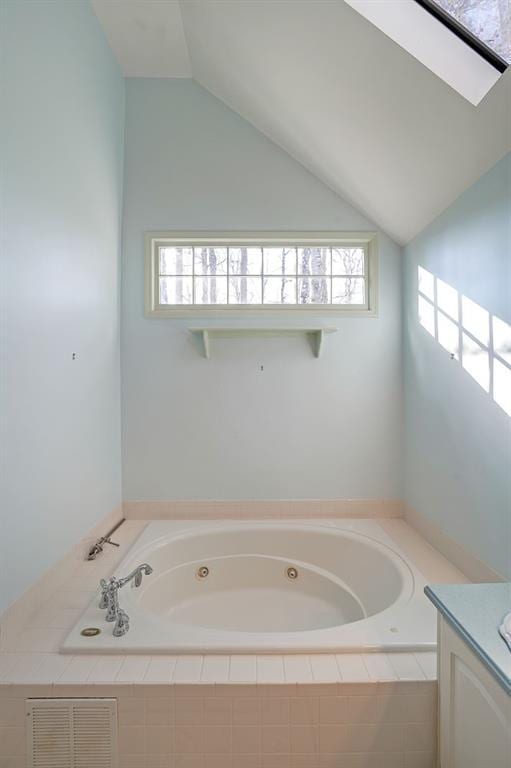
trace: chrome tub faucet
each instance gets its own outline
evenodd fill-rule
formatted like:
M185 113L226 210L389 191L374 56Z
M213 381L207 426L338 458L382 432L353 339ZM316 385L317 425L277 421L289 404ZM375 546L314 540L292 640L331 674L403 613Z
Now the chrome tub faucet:
M135 587L139 587L141 584L143 575L149 575L153 572L153 568L146 563L140 565L131 572L127 577L121 578L118 582L120 587L124 586L124 585L133 580Z
M143 575L149 575L153 572L153 568L145 562L136 568L127 576L119 579L115 577L108 579L101 579L100 584L102 590L99 605L99 609L106 609L105 621L114 622L113 636L120 637L129 632L129 617L125 611L120 608L118 593L120 589L128 583L133 581L134 587L139 587L142 582Z

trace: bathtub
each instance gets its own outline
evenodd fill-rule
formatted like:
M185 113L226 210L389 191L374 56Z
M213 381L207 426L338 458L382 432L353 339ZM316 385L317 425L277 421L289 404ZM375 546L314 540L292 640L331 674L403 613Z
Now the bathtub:
M60 650L71 653L260 653L283 652L302 653L383 650L430 650L436 647L436 613L423 594L424 578L375 520L336 520L319 522L289 521L156 521L149 523L114 573L123 577L143 561L151 565L154 573L144 578L140 588L130 584L119 591L120 605L130 616L130 631L120 639L112 635L113 624L105 622L105 611L98 608L99 592L65 640ZM91 626L102 631L95 637L83 637L80 631Z

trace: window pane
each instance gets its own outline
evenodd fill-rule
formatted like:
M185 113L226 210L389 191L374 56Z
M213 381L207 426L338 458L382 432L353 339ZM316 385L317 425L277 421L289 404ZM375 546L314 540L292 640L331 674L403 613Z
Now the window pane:
M260 277L235 277L229 279L229 304L262 304L262 286Z
M423 268L419 266L418 269L418 290L432 301L434 301L434 278L433 274Z
M193 248L175 247L161 247L159 250L160 264L160 275L192 275L193 252Z
M493 394L495 402L511 417L511 369L506 366L498 360L494 359L493 364L494 365L493 372L494 377L493 382Z
M365 280L362 278L333 278L332 283L332 303L337 304L346 304L365 305Z
M298 273L305 275L324 275L329 274L331 269L330 248L314 247L298 248Z
M487 347L489 342L489 315L488 311L484 309L474 302L464 296L462 298L462 324L464 329L468 331L480 342Z
M511 13L507 0L436 0L436 4L440 6L450 15L507 62L511 63Z
M227 277L195 277L195 304L227 304Z
M296 249L288 247L281 247L277 248L263 248L264 258L264 265L263 270L264 274L273 275L291 275L296 273Z
M330 280L326 278L317 277L319 278L300 278L298 282L298 304L326 304L330 303Z
M511 325L494 316L493 319L493 347L496 354L511 365Z
M332 274L337 275L364 275L364 248L332 248Z
M262 248L258 247L242 247L238 248L229 248L229 269L231 275L260 275L262 267Z
M174 244L170 236L160 234L154 245L156 249L151 266L152 279L158 279L159 305L171 307L192 304L204 309L209 305L219 308L226 305L279 306L329 305L342 312L343 306L347 309L368 309L370 292L368 253L365 245L352 245L348 239L345 246L340 241L333 247L324 240L310 240L310 244L297 246L298 240L287 242L279 238L260 243L251 235L244 241L242 234L233 240L219 235L193 241L188 238L183 246Z
M296 303L296 278L284 277L286 278L276 277L264 277L264 304L292 304Z
M459 315L458 292L448 284L437 277L437 303L438 307L455 320L458 321Z
M193 296L192 285L192 277L179 278L173 277L162 277L159 281L160 304L164 305L168 304L173 305L191 304Z
M490 372L489 365L489 351L477 343L470 337L463 332L462 349L462 355L463 367L477 382L487 393L489 390Z
M434 337L435 335L435 322L434 305L421 296L419 294L418 301L418 316L420 324Z
M438 332L438 341L455 359L459 359L459 326L439 311L437 314Z
M227 275L227 248L209 247L194 247L195 269L195 275Z

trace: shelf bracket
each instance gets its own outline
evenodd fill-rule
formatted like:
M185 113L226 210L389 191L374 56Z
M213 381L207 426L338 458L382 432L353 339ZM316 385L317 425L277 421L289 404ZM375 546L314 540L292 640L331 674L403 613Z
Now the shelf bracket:
M202 329L201 335L202 339L203 351L205 359L210 359L210 338L208 329Z
M322 330L316 330L312 332L312 339L313 351L314 357L319 358L322 346L323 341L324 331Z

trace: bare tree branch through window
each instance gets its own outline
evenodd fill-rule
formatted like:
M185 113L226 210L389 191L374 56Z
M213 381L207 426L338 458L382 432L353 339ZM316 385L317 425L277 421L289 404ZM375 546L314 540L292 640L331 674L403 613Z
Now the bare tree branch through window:
M296 246L284 244L278 246L224 245L206 245L197 246L165 245L159 247L158 256L159 305L164 306L198 305L219 307L232 305L245 306L306 306L351 305L367 307L368 297L368 269L367 248L362 245L333 246L311 245Z

